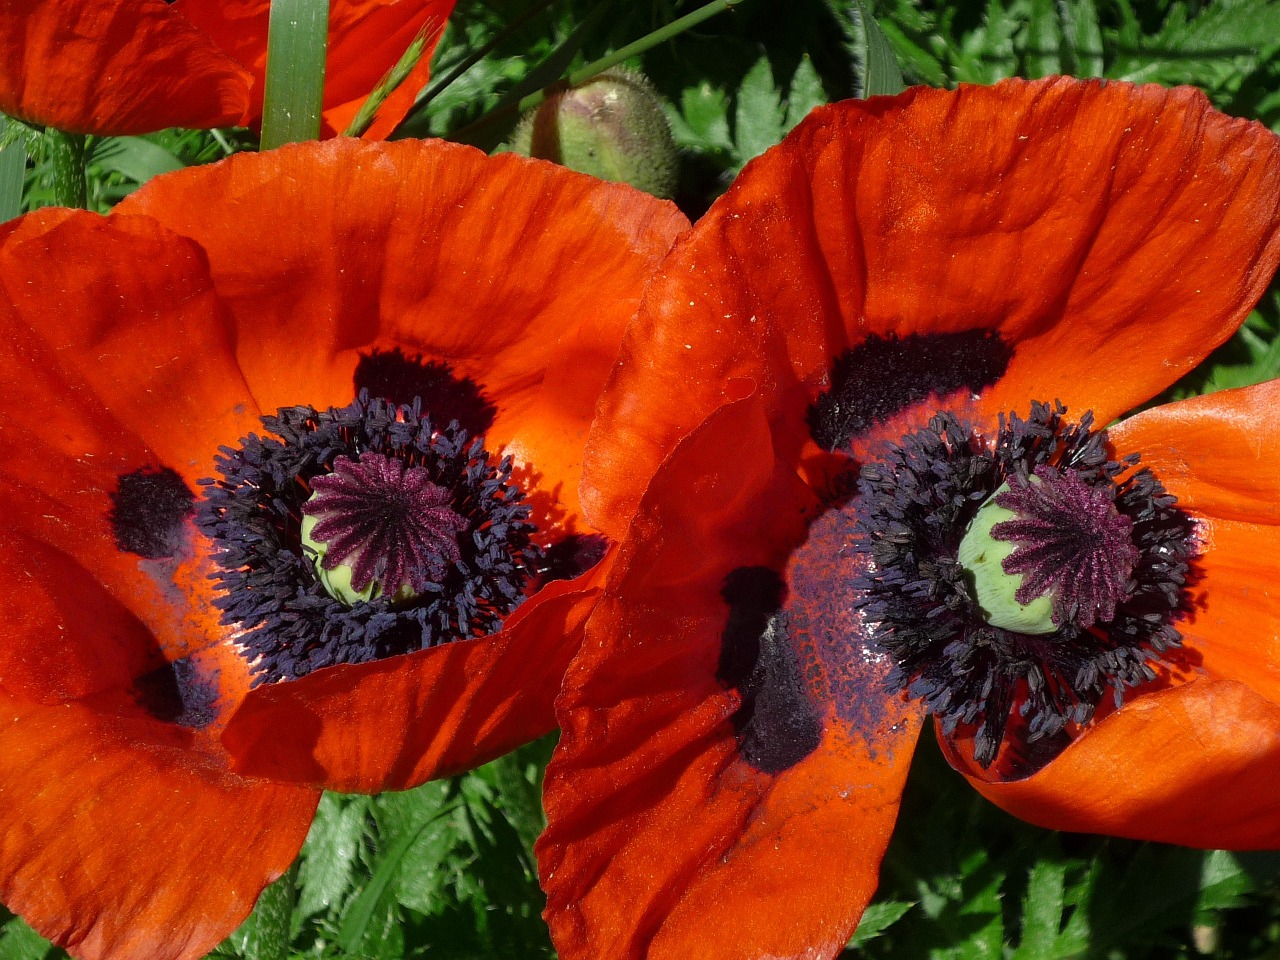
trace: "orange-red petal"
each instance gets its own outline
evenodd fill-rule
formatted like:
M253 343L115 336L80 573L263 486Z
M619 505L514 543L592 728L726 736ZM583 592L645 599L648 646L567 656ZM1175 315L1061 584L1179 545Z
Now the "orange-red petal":
M474 379L498 412L486 439L535 473L536 488L556 498L565 514L578 514L576 493L585 432L629 318L650 272L688 222L673 206L621 185L604 183L546 163L505 155L490 159L475 149L434 141L373 143L338 140L250 155L155 180L117 206L118 213L144 213L199 243L207 255L218 294L235 316L237 359L262 410L301 403L322 407L351 402L357 364L373 350L397 350L449 365L456 376Z
M665 262L624 345L623 359L605 397L588 455L591 466L584 492L596 525L616 536L624 527L649 477L676 441L727 400L722 387L732 377L751 377L760 387L780 449L802 443L806 408L828 384L832 359L874 334L903 336L993 330L1014 351L1005 371L979 401L982 418L1057 397L1081 412L1092 407L1104 423L1161 390L1231 334L1264 289L1280 257L1280 140L1260 125L1224 117L1196 90L1052 79L946 91L918 88L892 98L837 104L814 111L782 144L751 163ZM881 371L876 390L912 403L910 390L946 376L918 368L894 384Z
M224 53L210 38L160 0L3 0L0 4L0 111L22 119L72 132L119 135L143 133L176 126L200 128L242 124L249 109L251 76L240 64Z
M1023 781L997 784L951 757L987 797L1025 819L1060 829L1088 830L1204 847L1280 848L1273 782L1280 770L1280 600L1275 589L1280 570L1274 547L1280 537L1280 380L1214 394L1147 410L1111 430L1118 455L1137 453L1196 520L1202 550L1191 587L1193 611L1180 625L1191 673L1173 678L1173 687L1139 695L1091 728L1046 767Z
M109 716L78 702L44 707L0 693L0 899L44 935L85 960L122 956L177 960L203 956L233 930L251 910L260 890L288 868L304 839L319 796L315 790L246 779L227 771L213 744L198 746L199 735L158 721Z
M482 764L544 734L555 727L554 700L586 618L597 597L596 573L580 580L553 583L517 609L498 633L482 639L458 642L368 664L329 668L299 679L256 688L231 719L222 737L237 770L347 792L373 793L405 789Z
M428 79L432 51L457 0L332 0L323 102L324 136L341 134L375 86L397 62L421 30L429 41L416 68L379 110L376 124L367 133L372 138L383 138L407 112ZM261 120L270 0L177 0L173 7L228 54L250 69L253 78L252 107L246 123Z
M548 772L545 794L549 825L537 848L553 940L565 960L706 957L833 956L844 946L877 882L879 856L887 843L920 719L897 699L866 686L867 710L877 715L865 728L843 722L805 689L817 667L798 648L760 649L755 666L768 676L752 695L719 680L730 613L721 592L729 575L742 568L782 569L814 510L812 496L787 466L775 459L761 404L752 396L719 409L682 442L656 475L620 554L557 707L564 732ZM880 665L861 662L849 670L864 681L879 675Z

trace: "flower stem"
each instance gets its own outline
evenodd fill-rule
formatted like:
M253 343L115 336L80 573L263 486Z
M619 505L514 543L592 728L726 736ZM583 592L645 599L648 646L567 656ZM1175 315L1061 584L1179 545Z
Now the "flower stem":
M82 209L87 207L87 184L85 170L85 136L67 133L48 127L44 136L53 168L53 186L56 205Z

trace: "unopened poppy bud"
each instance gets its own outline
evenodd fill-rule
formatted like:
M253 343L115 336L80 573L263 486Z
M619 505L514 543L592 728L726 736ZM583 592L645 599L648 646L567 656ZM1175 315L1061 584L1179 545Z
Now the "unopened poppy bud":
M658 97L648 79L636 71L616 67L575 88L552 94L542 105L524 117L512 138L511 149L523 155L550 160L569 168L607 180L627 183L657 197L672 198L677 182L677 149Z
M998 524L1019 520L1017 512L998 504L997 499L1011 488L1005 482L984 504L970 523L960 543L957 558L961 566L970 574L977 603L986 621L994 626L1026 634L1040 635L1052 633L1059 628L1053 621L1054 600L1046 591L1024 603L1016 598L1024 583L1024 574L1005 572L1004 563L1018 547L1016 541L994 537L992 530Z

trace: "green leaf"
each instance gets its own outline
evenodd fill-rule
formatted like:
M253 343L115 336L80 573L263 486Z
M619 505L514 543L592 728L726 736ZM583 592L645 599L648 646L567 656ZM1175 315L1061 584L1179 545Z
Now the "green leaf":
M50 951L51 945L20 918L14 917L0 928L0 960L42 960Z
M806 53L801 59L793 76L789 92L784 126L785 132L789 132L814 108L828 102L821 79Z
M370 798L363 796L344 797L327 793L322 797L314 820L302 850L298 878L299 893L298 912L303 916L312 916L332 906L341 906L348 898L355 884L354 875L367 827Z
M261 144L263 149L272 149L286 143L317 139L320 133L328 30L329 0L271 0Z
M1041 77L1063 73L1063 65L1060 53L1063 41L1056 0L1030 0L1030 9L1027 24L1025 63L1027 76Z
M848 947L859 947L882 934L891 926L903 917L917 903L908 901L885 901L871 904L866 908L852 937L849 942Z
M297 891L296 885L297 869L296 864L262 892L246 929L243 950L245 960L285 960L289 955L292 936L292 921Z
M861 95L865 97L897 94L906 88L891 44L874 17L869 0L855 0L849 9L852 19L853 35L862 66L861 83Z
M1098 12L1094 0L1062 0L1060 7L1065 46L1070 56L1069 70L1073 75L1083 77L1101 77L1104 71L1103 41Z
M781 96L774 82L768 57L761 57L746 74L738 91L735 115L735 142L737 161L740 166L779 142L784 134L785 113Z
M20 137L7 135L10 122L7 118L0 117L0 141L6 141L0 148L0 223L14 218L20 214L25 180L27 158L26 145Z
M704 81L696 87L686 88L682 93L679 123L673 123L673 135L680 146L709 152L720 151L731 153L734 148L728 121L728 101L724 91Z
M172 153L161 146L145 138L130 136L104 139L95 143L92 154L92 162L105 169L116 172L138 183L144 183L155 176L183 169L185 165Z

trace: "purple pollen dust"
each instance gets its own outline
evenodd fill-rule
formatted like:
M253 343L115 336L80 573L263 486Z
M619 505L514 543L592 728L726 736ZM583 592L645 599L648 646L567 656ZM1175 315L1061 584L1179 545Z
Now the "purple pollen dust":
M1112 485L1089 485L1072 470L1040 465L1029 478L1025 473L1009 476L1009 490L996 496L996 504L1017 514L1018 519L997 523L990 532L995 539L1014 542L1017 547L1002 563L1005 574L1023 574L1023 581L1014 597L1024 605L1047 593L1054 599L1054 624L1072 623L1081 628L1115 619L1117 608L1130 594L1132 573L1141 553L1133 542L1133 522L1116 509Z
M332 473L312 479L315 496L301 507L303 512L319 520L311 535L327 547L321 566L330 571L344 563L352 568L352 587L361 592L376 580L384 596L391 597L404 587L420 594L430 583L440 581L449 565L458 562L461 556L456 537L468 528L468 521L450 507L450 490L433 483L427 470L421 466L408 467L398 459L367 451L355 462L342 455L335 459Z

